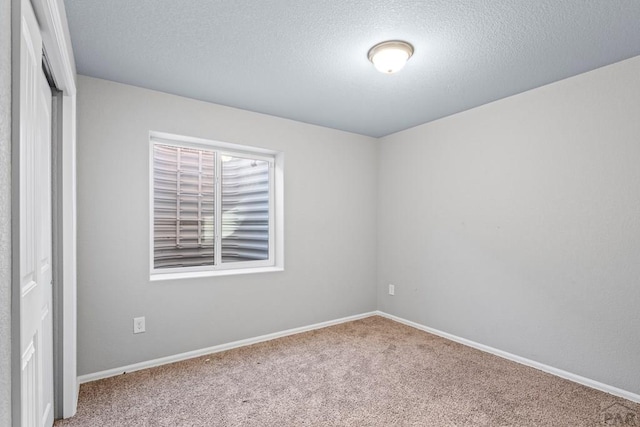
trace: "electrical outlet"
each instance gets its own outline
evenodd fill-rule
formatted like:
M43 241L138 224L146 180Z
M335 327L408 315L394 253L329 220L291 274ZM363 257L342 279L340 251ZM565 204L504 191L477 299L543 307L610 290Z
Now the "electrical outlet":
M145 317L138 317L133 319L133 333L136 334L140 333L144 333L146 329L145 324Z
M395 295L395 286L393 284L389 284L388 287L388 291L389 295Z

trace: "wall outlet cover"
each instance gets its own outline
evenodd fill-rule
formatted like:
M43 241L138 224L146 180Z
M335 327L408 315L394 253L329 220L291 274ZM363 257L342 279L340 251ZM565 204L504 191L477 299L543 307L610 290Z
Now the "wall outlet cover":
M140 333L144 333L146 329L145 321L145 317L138 317L133 319L133 333L135 334Z

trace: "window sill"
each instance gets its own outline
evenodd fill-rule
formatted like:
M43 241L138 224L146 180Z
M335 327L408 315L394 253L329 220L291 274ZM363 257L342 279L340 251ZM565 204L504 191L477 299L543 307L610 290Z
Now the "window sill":
M150 275L150 281L176 280L198 278L222 276L261 273L278 272L284 271L284 267L273 266L269 267L243 268L210 271L185 272L175 273L156 273Z

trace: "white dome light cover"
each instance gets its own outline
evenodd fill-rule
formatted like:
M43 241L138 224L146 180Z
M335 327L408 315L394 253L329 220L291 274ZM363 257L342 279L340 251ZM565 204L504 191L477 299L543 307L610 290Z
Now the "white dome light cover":
M373 63L376 69L381 72L387 74L392 74L402 69L408 60L413 54L414 50L412 45L406 42L398 40L391 41L385 41L374 46L369 50L368 55L369 60Z

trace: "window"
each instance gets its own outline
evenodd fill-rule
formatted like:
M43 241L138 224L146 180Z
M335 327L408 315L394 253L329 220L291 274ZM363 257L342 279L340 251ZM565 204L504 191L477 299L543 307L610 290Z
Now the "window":
M278 270L282 270L282 214L275 201L282 198L282 155L269 150L152 132L150 137L151 177L151 269L152 279L170 278Z

